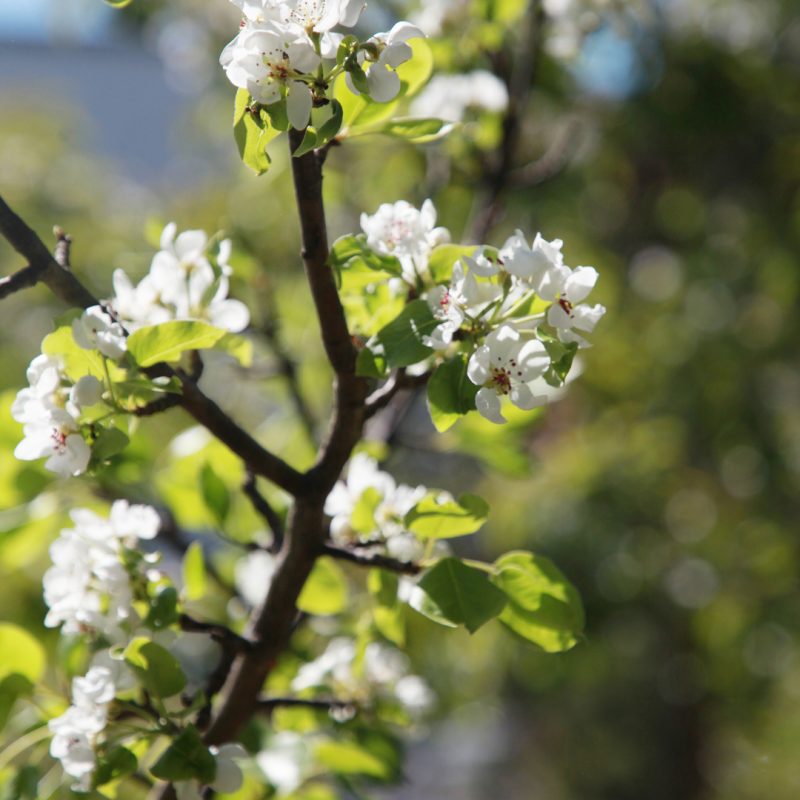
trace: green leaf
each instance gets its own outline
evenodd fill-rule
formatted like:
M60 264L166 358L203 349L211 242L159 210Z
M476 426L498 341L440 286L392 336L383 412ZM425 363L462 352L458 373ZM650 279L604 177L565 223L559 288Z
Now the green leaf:
M422 538L440 539L458 537L476 532L485 522L488 516L489 508L485 501L476 495L465 494L460 497L458 502L451 499L440 500L440 495L432 492L428 494L407 513L404 520L404 525L409 531Z
M414 300L391 322L382 328L367 346L376 359L381 356L385 359L386 366L391 369L415 364L429 356L434 350L422 343L422 338L430 334L438 324L426 302L422 300ZM369 364L365 356L365 365Z
M131 4L134 0L104 0L105 3L110 6L117 9L121 9L126 7Z
M327 120L322 123L318 126L317 141L316 147L323 147L336 137L342 127L343 119L343 108L339 100L333 99L327 108L330 108L330 115Z
M548 652L558 652L570 649L577 643L584 626L584 614L579 593L558 568L548 558L521 551L514 551L503 556L495 562L496 573L492 578L493 583L503 591L508 598L508 602L499 619L517 634Z
M140 367L148 367L158 363L178 361L183 353L188 351L212 348L222 339L227 336L227 332L203 322L197 321L175 320L141 328L133 333L128 339L128 350Z
M60 355L64 363L65 373L74 383L85 375L92 375L102 381L106 380L103 362L103 358L98 351L83 349L76 344L73 337L71 326L64 326L46 336L42 343L42 353L49 355Z
M16 703L21 698L30 695L35 688L33 683L26 677L19 673L11 673L0 680L0 730L2 730Z
M182 566L183 588L184 597L189 601L197 601L205 595L207 584L206 569L202 545L196 541L190 544L185 553Z
M427 385L427 399L429 411L434 425L439 432L445 432L462 416L475 409L475 398L479 387L470 381L467 374L468 359L466 355L460 354L439 365L434 372Z
M93 784L95 788L134 773L138 766L138 760L135 754L130 750L121 745L117 745L104 754L99 760L93 775Z
M214 349L226 352L238 361L244 367L248 367L252 366L253 358L253 345L251 340L237 334L227 333L214 344Z
M92 457L95 462L101 463L122 452L129 444L129 437L122 431L115 427L103 428L98 434L92 446Z
M328 557L324 557L317 560L312 571L301 592L297 602L298 609L311 615L331 615L340 613L346 608L348 599L348 585L347 580L342 570L334 560Z
M373 609L373 618L376 628L385 638L401 647L405 646L406 618L404 604L400 602L397 596L399 584L399 579L397 575L386 570L372 569L368 576L368 587L371 594L375 597L376 605Z
M230 493L226 485L214 470L210 463L206 462L200 471L200 485L202 496L206 506L212 513L219 524L223 525L229 513L231 504Z
M412 48L413 54L412 58L398 67L397 73L401 80L401 86L400 97L410 98L417 94L428 81L433 71L434 61L433 53L430 46L426 40L421 38L408 40L407 44Z
M350 270L363 269L370 271L382 272L398 276L402 274L402 266L396 257L377 253L367 245L366 238L363 234L342 236L334 243L329 256L329 262L334 269L341 270L346 269ZM380 276L371 275L371 281L377 280Z
M436 247L431 253L428 263L428 270L435 283L449 283L452 277L453 269L456 263L465 256L473 256L479 247L474 246L466 246L451 244L444 244Z
M16 674L24 677L33 684L37 684L43 677L46 663L46 655L43 647L32 635L22 628L12 623L0 623L0 679Z
M174 782L195 779L202 784L210 784L216 776L216 762L214 757L203 742L195 726L189 725L169 746L150 770L155 777L162 780Z
M154 630L161 630L173 624L177 623L179 616L177 608L178 602L178 594L174 587L170 586L162 586L157 591L156 595L152 598L151 603L150 610L145 620L145 625Z
M185 688L186 679L178 661L169 651L144 637L137 637L128 646L123 653L125 661L132 667L139 681L148 692L160 697L169 697L179 693Z
M356 363L356 374L361 377L382 378L388 374L388 370L385 359L383 355L375 353L367 347L363 347L358 353Z
M265 173L269 168L271 160L267 152L267 146L280 132L279 128L273 125L273 119L269 112L262 107L253 113L253 101L246 89L239 89L236 95L233 127L235 140L243 163L258 175ZM275 109L274 114L279 115L281 110Z
M463 624L472 634L489 620L501 613L506 604L506 596L489 579L483 571L466 565L457 558L444 558L422 576L418 585L436 605L443 617L454 623Z
M351 515L350 524L354 531L363 534L368 534L374 531L376 527L375 512L383 499L383 495L379 490L374 487L368 487L361 495L355 505Z
M374 130L376 132L418 144L435 141L449 134L454 127L454 123L435 118L394 118Z
M387 779L391 773L390 767L370 752L361 746L353 742L349 742L326 740L318 744L315 749L315 757L322 765L339 774L360 774L381 779Z
M293 157L298 158L313 150L317 145L317 140L318 138L316 129L310 124L305 131L303 139L300 144L292 153Z

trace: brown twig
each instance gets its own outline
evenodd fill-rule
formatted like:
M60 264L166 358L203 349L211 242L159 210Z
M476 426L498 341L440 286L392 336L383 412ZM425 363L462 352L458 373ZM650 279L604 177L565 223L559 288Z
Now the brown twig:
M379 553L372 552L366 548L351 549L325 544L322 550L323 554L338 559L347 561L367 568L374 567L402 574L417 575L424 569L422 565L412 562L403 561L389 557Z
M238 634L223 625L215 623L209 623L197 620L186 614L181 614L179 620L180 628L186 632L198 632L205 633L225 650L234 654L249 652L255 648L257 644Z
M349 700L318 698L310 699L291 697L275 697L271 698L260 698L257 702L257 710L270 714L277 708L307 708L331 711L336 710L357 710L358 706L356 702Z
M527 13L527 24L512 63L508 63L508 51L500 52L495 59L495 71L506 84L509 98L507 111L503 120L503 133L500 145L495 153L493 166L487 171L477 205L478 210L471 226L471 238L477 242L483 242L496 222L502 210L500 199L506 188L513 166L524 114L538 64L545 17L541 0L530 0Z
M273 541L270 550L275 551L280 550L284 537L284 524L281 517L258 490L256 477L252 472L248 472L243 487L243 491L255 509L266 521L273 535Z

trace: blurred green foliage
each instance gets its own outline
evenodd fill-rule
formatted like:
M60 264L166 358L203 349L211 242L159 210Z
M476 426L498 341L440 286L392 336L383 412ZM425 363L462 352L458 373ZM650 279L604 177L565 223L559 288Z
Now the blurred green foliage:
M610 800L694 798L794 800L800 791L797 751L800 715L798 492L800 487L800 330L794 316L800 284L800 116L798 23L789 4L739 3L744 12L766 18L768 46L735 48L713 34L715 29L621 26L618 37L656 54L636 93L617 101L583 93L569 64L544 54L523 120L515 165L491 241L498 246L514 228L564 239L567 263L596 265L601 274L598 299L610 308L583 360L585 374L531 426L516 419L500 430L473 416L436 438L419 398L394 437L390 467L399 477L479 490L492 504L490 524L461 554L491 560L504 549L525 548L550 556L580 589L586 610L586 639L565 655L547 656L488 627L471 638L411 620L407 636L419 668L441 695L440 716L467 733L459 746L503 732L476 764L460 763L441 728L434 728L433 751L442 771L462 770L462 797ZM41 234L57 223L74 235L74 269L98 294L108 293L115 265L141 276L149 262L158 221L227 232L235 241L234 293L248 301L257 328L279 321L280 335L300 367L300 381L320 419L326 415L330 386L301 273L286 153L276 146L271 172L257 180L238 163L230 128L233 94L222 80L199 102L191 135L226 155L225 176L171 193L141 186L80 148L81 121L55 98L29 104L4 98L0 127L0 191ZM40 289L3 300L0 357L3 393L0 420L0 603L3 618L35 632L49 649L52 686L60 685L52 652L58 638L44 629L40 582L50 542L73 505L92 503L87 484L73 483L64 497L40 468L11 458L19 433L6 411L58 309ZM488 114L472 117L446 141L420 147L368 136L331 151L325 184L332 238L357 229L359 214L387 201L435 199L442 223L466 238L481 195L481 179L501 138L501 120ZM168 504L183 527L203 533L225 518L227 536L245 541L260 524L239 491L242 467L225 449L194 430L166 447L174 417L144 421L131 447L105 480L104 491ZM254 380L232 382L225 406L302 468L313 456L268 353L256 351ZM462 38L432 42L439 69L497 68L517 36L513 17L491 20L493 3L478 3L451 28ZM549 180L525 184L526 167L562 139L567 123L578 131L578 142ZM212 553L213 570L230 581L233 557L223 549ZM196 602L208 616L226 611L212 587ZM1 274L21 266L7 247L0 246ZM146 2L137 15L161 8Z

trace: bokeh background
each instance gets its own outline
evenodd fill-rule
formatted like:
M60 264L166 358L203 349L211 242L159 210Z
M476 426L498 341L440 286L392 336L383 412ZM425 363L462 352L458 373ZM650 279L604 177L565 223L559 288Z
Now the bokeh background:
M407 783L381 797L528 800L793 800L800 795L800 536L800 330L796 316L800 283L800 22L793 0L545 0L533 39L527 38L526 3L471 0L405 5L374 0L364 19L365 29L387 29L395 18L416 13L429 32L440 72L486 69L508 77L522 58L530 66L513 154L491 214L485 214L503 143L504 112L470 109L450 139L420 148L375 136L333 150L327 164L329 223L333 237L357 229L358 215L385 201L433 199L455 239L469 240L484 226L497 246L516 228L564 240L567 264L593 264L602 274L596 294L609 310L582 359L583 375L534 423L494 430L470 418L444 437L434 436L420 397L393 423L391 469L402 479L473 488L492 502L492 522L463 552L489 558L516 546L551 556L581 590L587 613L586 640L564 655L547 655L488 627L472 638L413 621L409 635L415 664L440 694L437 717L410 748ZM240 165L230 131L233 93L217 64L218 53L236 29L237 10L223 0L139 0L120 13L95 0L0 0L0 192L44 237L56 223L73 235L73 268L98 295L108 295L113 268L144 275L164 222L227 232L236 242L236 294L250 302L256 330L277 324L320 418L327 414L327 378L302 281L286 154L274 147L274 169L258 180ZM5 299L0 314L0 444L0 617L26 625L55 649L56 639L41 627L40 579L65 509L89 486L60 493L38 467L18 463L10 455L20 434L6 411L58 309L43 289ZM149 422L113 478L170 502L182 525L201 534L208 522L195 510L196 474L180 460L187 448L163 448L175 419ZM226 381L228 407L301 464L310 454L265 352L254 378ZM0 275L22 266L0 242ZM238 533L255 524L242 510Z

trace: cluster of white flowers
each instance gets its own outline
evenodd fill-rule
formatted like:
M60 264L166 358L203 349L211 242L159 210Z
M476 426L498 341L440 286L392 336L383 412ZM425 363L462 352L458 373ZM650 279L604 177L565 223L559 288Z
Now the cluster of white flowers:
M63 361L59 357L43 354L33 359L27 370L28 387L18 393L12 407L12 417L23 425L24 437L13 453L19 460L35 460L47 457L46 468L63 476L82 474L87 469L91 456L91 450L81 434L80 418L82 409L97 404L101 399L103 387L98 379L88 375L71 384L65 375Z
M325 63L335 59L344 35L333 30L338 27L351 28L357 23L365 4L363 0L232 0L242 11L244 18L238 35L223 51L220 61L231 83L249 93L254 100L267 106L286 99L288 119L294 128L303 129L308 124L313 103L313 86L321 71L325 77ZM366 67L366 80L370 96L378 102L387 102L396 96L400 88L400 79L395 69L413 56L408 40L424 36L419 29L409 23L400 22L387 32L379 33L359 45L357 59L360 69ZM342 69L338 67L326 75L329 80ZM352 81L347 80L351 90L359 93Z
M396 257L400 262L404 280L413 286L426 271L430 254L436 246L450 241L449 231L442 227L436 227L437 213L432 201L426 200L419 210L406 201L382 204L373 215L362 213L360 221L362 229L367 238L367 245L377 253Z
M403 518L428 492L424 486L413 487L397 483L391 475L380 470L375 459L363 453L358 453L350 460L346 480L337 482L326 500L324 511L331 517L330 538L339 545L360 544L382 546L390 556L405 561L411 561L420 557L424 549L422 543L403 526ZM353 517L359 506L366 501L373 521L367 530L355 530Z
M479 388L476 399L477 410L487 419L502 425L501 399L507 396L515 406L527 410L545 404L550 393L545 375L552 363L546 344L548 340L582 348L590 346L584 335L591 333L606 310L602 305L585 303L599 276L595 268L583 266L572 269L564 263L561 240L547 241L538 233L530 245L521 230L510 236L499 251L486 246L477 247L472 256L464 256L454 265L449 283L433 285L427 266L436 245L450 240L446 229L435 228L436 210L428 199L419 211L404 201L383 205L374 216L362 215L361 224L368 246L379 253L397 256L402 266L403 280L419 291L429 286L424 296L438 325L422 341L439 352L453 347L456 332L463 331L474 345L468 363L468 378Z
M316 659L303 665L291 683L292 689L299 692L315 689L323 689L333 692L335 696L358 702L368 698L381 698L397 702L413 716L422 715L431 708L435 699L434 693L423 679L416 675L409 673L410 663L405 654L393 647L377 642L372 642L366 646L361 657L355 640L345 637L337 637L330 641L325 651Z
M74 509L70 515L76 527L63 530L49 550L54 565L43 575L44 598L49 610L44 622L47 627L61 626L64 634L86 634L114 645L124 644L139 621L133 607L134 596L130 566L125 564L124 550L136 548L139 541L155 538L160 525L157 513L150 506L130 505L126 500L117 500L112 506L108 520L87 509ZM63 715L50 721L48 726L54 735L50 747L51 755L60 761L66 773L76 780L73 788L83 791L90 789L91 776L96 764L95 745L97 737L106 728L109 706L118 692L125 691L136 685L133 676L123 661L113 658L107 649L95 654L86 676L74 678L72 685L72 704Z
M229 280L232 270L228 262L231 254L231 241L226 239L220 242L213 261L208 257L213 245L203 230L191 230L178 233L175 223L170 223L163 230L160 242L161 249L154 255L148 274L135 286L123 270L117 268L113 275L114 296L107 302L124 327L131 333L142 326L153 325L172 320L201 320L231 332L241 332L249 323L249 311L242 302L228 298ZM75 330L76 341L83 346Z
M108 520L87 509L75 509L69 513L76 527L62 530L58 539L51 545L50 552L53 564L43 576L44 598L49 610L44 622L47 627L63 626L64 634L93 633L118 644L127 637L121 626L135 624L136 614L132 606L133 598L129 568L125 563L124 552L135 548L140 540L153 539L158 533L160 522L157 512L149 506L129 504L125 499L113 502Z
M499 113L505 111L508 105L508 91L506 85L494 74L486 70L476 70L463 74L441 74L434 76L418 96L412 101L410 109L413 116L426 117L434 117L451 122L459 122L463 120L470 109Z

